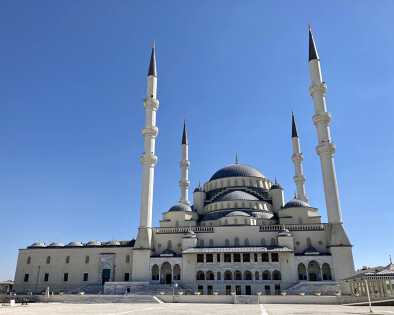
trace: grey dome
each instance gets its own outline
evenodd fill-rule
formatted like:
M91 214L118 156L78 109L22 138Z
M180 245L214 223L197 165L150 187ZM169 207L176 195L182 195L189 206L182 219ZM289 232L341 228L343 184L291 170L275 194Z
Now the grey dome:
M89 246L99 246L102 244L100 243L102 242L93 240L88 242L84 245Z
M49 243L49 247L62 247L65 245L63 243L59 242L54 242L50 244Z
M66 245L66 246L70 247L74 246L78 247L82 247L84 245L79 241L73 241L75 242L71 242Z
M301 200L297 199L293 199L289 201L288 201L283 208L287 208L300 207L310 207L309 204Z
M243 191L233 191L223 196L218 200L221 201L225 201L242 200L252 200L256 201L259 200L258 198L251 194Z
M112 241L105 242L104 245L115 246L119 246L120 244L120 242L116 240L112 240Z
M34 243L29 247L46 247L45 243L41 241L39 241Z
M168 212L185 211L192 211L191 207L188 205L180 203L177 204L171 207L168 211Z
M263 174L254 168L250 166L242 164L231 164L215 172L211 178L210 177L210 181L217 179L229 177L264 177Z
M239 216L249 217L251 216L247 213L242 211L233 211L226 215L226 217Z

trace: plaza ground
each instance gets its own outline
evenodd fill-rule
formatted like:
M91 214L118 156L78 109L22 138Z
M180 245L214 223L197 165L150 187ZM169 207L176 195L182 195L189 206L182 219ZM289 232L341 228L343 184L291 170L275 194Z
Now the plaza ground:
M79 304L57 303L33 303L26 306L17 305L13 307L5 306L0 306L0 314L9 314L36 315L40 314L73 315L84 314L105 315L148 314L152 315L175 314L200 315L200 314L253 315L282 315L295 314L299 315L304 314L308 315L323 314L370 314L367 306L318 305L284 304L215 304L152 304L127 304L123 303L115 304ZM374 314L394 314L394 306L377 306L372 309L374 309Z

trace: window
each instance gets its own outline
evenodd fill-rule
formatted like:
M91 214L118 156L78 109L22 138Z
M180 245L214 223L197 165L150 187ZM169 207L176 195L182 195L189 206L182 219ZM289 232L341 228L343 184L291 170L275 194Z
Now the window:
M28 282L29 280L29 274L25 274L24 277L24 282Z
M231 285L226 285L225 290L225 294L227 295L231 295Z
M215 280L214 277L214 273L211 271L207 271L206 276L206 280Z
M250 262L250 253L243 253L243 262Z
M239 239L237 236L234 240L234 246L239 246Z
M224 253L224 262L227 262L231 263L231 253Z
M217 263L220 263L220 254L217 254Z
M85 264L89 264L90 257L89 256L85 256Z
M159 279L159 268L157 264L155 264L154 266L153 264L152 271L152 280L154 281L158 281Z
M124 281L129 281L130 279L130 274L129 273L125 273L124 276Z
M212 285L208 285L207 288L207 294L209 295L213 295L213 286Z
M66 256L65 263L68 264L70 263L70 256Z
M278 245L276 243L276 239L274 238L272 238L271 241L271 246L273 246Z
M204 289L202 288L205 288L201 285L199 285L197 289L197 290L200 294L204 294Z
M255 273L255 280L259 280L259 273L257 270Z
M31 262L31 256L28 256L27 259L26 264L30 264Z
M281 275L280 271L276 270L274 270L272 274L273 281L274 280L281 280Z
M127 262L125 263L130 263L130 255L126 255L125 261Z
M209 242L209 247L214 247L214 243L213 239L210 239Z
M279 260L279 258L278 253L271 253L271 261L274 262L278 262Z
M262 253L262 262L268 262L269 261L269 257L268 253Z
M196 275L196 280L205 280L205 275L203 271L198 271Z
M83 281L86 281L84 282L88 281L88 273L84 273L83 276Z
M217 272L217 280L221 280L221 272Z
M224 279L225 281L230 280L232 280L232 275L231 271L227 270L228 271L225 271L224 275Z
M249 240L247 237L244 242L245 247L246 246L249 246L250 245Z
M251 295L251 286L250 285L246 285L245 288L245 295Z
M234 256L234 262L241 262L241 257L239 253L235 253L233 254Z
M46 264L50 264L51 260L51 257L49 256L47 256L46 260Z
M48 282L49 278L49 273L45 273L44 276L44 282Z
M64 273L64 277L63 278L64 282L67 282L69 277L69 274L68 273Z
M280 289L280 285L278 284L276 285L275 286L275 294L278 295L280 294L281 290Z
M265 295L271 295L271 289L270 285L265 285Z
M235 271L234 276L235 280L242 280L242 275L241 271L237 271L239 270Z
M206 262L209 263L213 263L213 254L206 254Z
M254 262L258 262L258 254L256 253L254 253Z
M269 271L267 270L265 270L262 275L262 280L271 280L271 275Z
M249 271L245 271L244 274L244 280L252 280L252 273Z
M202 254L197 254L197 263L204 263L204 255Z

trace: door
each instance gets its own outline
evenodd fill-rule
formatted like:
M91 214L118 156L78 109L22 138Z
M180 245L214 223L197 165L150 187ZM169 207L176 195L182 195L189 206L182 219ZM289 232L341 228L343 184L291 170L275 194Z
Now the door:
M236 287L236 295L241 295L241 287L242 286L238 285Z
M166 274L165 277L165 283L167 284L171 284L172 280L172 275L170 274Z
M245 288L245 295L251 295L251 286L250 285L246 285Z
M102 283L104 286L104 283L110 281L111 273L111 269L103 269L102 272Z

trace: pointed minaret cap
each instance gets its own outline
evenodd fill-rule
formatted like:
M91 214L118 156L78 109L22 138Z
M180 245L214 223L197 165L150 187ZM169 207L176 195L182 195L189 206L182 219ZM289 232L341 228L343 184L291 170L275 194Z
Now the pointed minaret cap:
M148 74L148 76L153 76L157 77L156 57L155 48L155 42L153 42L153 43L150 60Z
M188 139L186 127L186 122L184 121L183 129L182 140L182 145L188 145Z
M235 164L239 164L238 157L238 153L236 153L235 156Z
M297 128L295 120L294 114L292 111L292 138L298 138L298 135Z
M316 47L313 35L312 36L312 31L310 25L309 26L309 57L308 61L315 60L319 60L319 58Z

